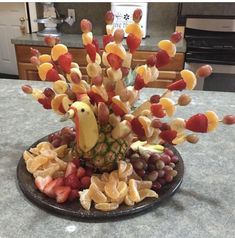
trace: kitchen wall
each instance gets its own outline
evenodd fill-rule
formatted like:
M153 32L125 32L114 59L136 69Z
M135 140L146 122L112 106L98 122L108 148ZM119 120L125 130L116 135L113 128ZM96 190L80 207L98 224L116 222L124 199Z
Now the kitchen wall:
M105 33L105 29L104 16L106 12L111 9L110 3L61 3L57 2L54 6L62 17L67 17L67 9L71 8L75 10L76 18L76 22L70 27L67 23L63 23L60 27L61 32L65 33L74 34L81 34L80 27L80 20L83 18L89 18L93 24L93 31L96 35ZM177 19L177 15L178 3L148 3L148 23L147 34L155 35L160 34L163 32L170 32L174 31ZM43 14L43 6L41 3L37 3L37 12L38 18L42 18Z

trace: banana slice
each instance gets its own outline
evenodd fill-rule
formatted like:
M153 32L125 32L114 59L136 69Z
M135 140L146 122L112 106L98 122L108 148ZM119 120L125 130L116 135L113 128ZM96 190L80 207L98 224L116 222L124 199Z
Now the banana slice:
M183 132L185 130L185 126L186 124L184 119L180 118L176 118L172 120L170 124L171 129L176 131L179 132Z
M160 103L163 107L166 112L166 114L170 117L172 117L174 114L176 110L176 108L174 104L174 101L172 99L166 98L165 97L160 99Z
M109 54L104 51L102 55L102 62L106 67L110 67L110 65L107 59L107 55Z
M154 131L154 128L149 125L151 125L151 121L148 117L144 116L139 116L138 119L142 126L143 126L145 133L146 137L148 138L152 136Z
M83 33L82 36L83 45L87 45L92 43L93 39L93 35L92 32L86 32L88 33Z
M57 81L53 83L53 88L56 93L61 94L67 93L66 92L68 88L68 85L65 81L59 80L57 80Z
M158 47L163 50L165 50L170 57L174 57L176 53L176 48L175 44L174 44L169 40L163 40L158 43Z
M117 70L115 70L110 67L110 68L107 69L107 72L108 78L114 82L115 82L122 79L122 72L120 68Z
M95 63L99 65L101 64L101 58L99 54L97 52L96 54ZM87 62L89 63L93 63L90 58L88 54L87 53L86 58Z
M87 72L89 76L89 77L93 78L97 76L101 75L102 71L102 68L96 63L89 63L86 68Z
M154 66L152 67L150 67L151 73L151 80L149 81L152 81L157 80L157 79L159 75L159 70Z
M131 68L132 56L132 55L129 51L128 53L127 51L126 56L122 64L123 67Z
M108 24L107 23L106 28L107 35L113 35L114 29L114 28L113 24Z

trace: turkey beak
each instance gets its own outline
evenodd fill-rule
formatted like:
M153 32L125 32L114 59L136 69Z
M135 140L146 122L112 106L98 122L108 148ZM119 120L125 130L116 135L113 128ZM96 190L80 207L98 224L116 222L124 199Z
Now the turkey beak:
M63 122L63 121L67 121L69 119L73 118L75 113L74 110L71 109L67 111L63 116L64 117L61 117L60 121Z

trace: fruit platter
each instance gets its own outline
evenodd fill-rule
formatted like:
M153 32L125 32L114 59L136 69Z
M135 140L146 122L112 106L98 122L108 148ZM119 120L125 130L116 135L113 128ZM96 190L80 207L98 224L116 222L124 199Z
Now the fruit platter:
M39 76L42 81L50 81L53 86L42 89L33 88L29 85L22 85L23 92L33 97L45 110L51 110L58 115L61 121L71 120L71 125L44 137L31 145L23 154L19 162L17 170L17 177L19 185L24 194L34 203L49 211L72 218L95 218L102 219L131 215L146 211L166 200L177 191L181 184L183 178L184 168L183 161L175 146L184 143L196 144L199 139L198 134L208 133L215 130L220 124L231 125L235 123L235 115L224 115L221 120L214 110L195 114L186 119L174 117L177 107L187 106L191 101L190 95L182 93L175 102L171 97L174 91L194 90L198 79L208 77L212 72L211 66L205 65L199 68L195 73L185 69L180 72L181 79L169 85L162 95L152 95L137 108L136 105L141 91L149 82L157 80L159 75L159 68L168 64L176 54L176 45L182 38L182 33L174 32L168 39L160 41L157 45L156 52L149 56L143 64L132 69L132 57L140 45L143 34L139 23L143 14L140 9L136 9L133 14L133 22L127 25L125 31L128 35L124 40L124 32L121 28L114 30L113 21L115 15L109 10L104 17L106 25L106 33L103 37L103 46L101 51L98 40L92 34L92 23L86 19L81 20L82 41L87 53L86 57L87 65L86 69L89 79L84 81L78 64L74 62L68 48L56 37L46 36L44 40L47 45L51 47L51 54L42 54L36 49L31 49L32 56L30 60L37 67ZM126 48L122 45L126 40Z

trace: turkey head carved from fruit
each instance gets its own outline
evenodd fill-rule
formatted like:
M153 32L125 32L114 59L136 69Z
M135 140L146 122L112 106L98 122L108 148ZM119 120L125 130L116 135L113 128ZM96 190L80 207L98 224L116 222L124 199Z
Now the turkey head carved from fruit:
M80 101L77 101L72 104L62 120L72 119L74 121L75 125L76 133L77 145L78 149L83 150L81 151L86 152L90 150L94 147L97 142L99 135L97 122L94 114L91 108L88 104L85 103Z

